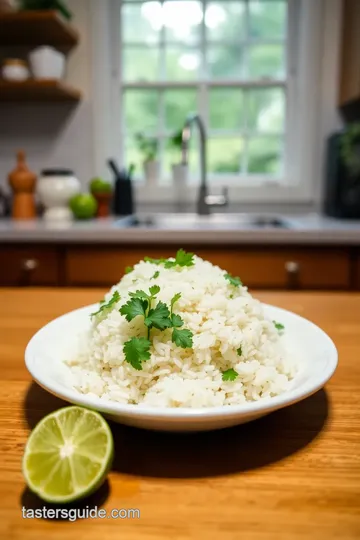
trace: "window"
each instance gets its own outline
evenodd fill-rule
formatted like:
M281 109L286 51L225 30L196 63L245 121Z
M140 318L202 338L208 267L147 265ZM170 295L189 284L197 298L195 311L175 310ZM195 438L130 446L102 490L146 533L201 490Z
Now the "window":
M208 171L210 176L228 174L245 177L258 174L279 177L283 174L284 159L286 99L285 95L288 4L287 0L228 0L212 1L184 0L144 1L125 0L121 7L121 29L122 73L121 82L122 104L122 137L124 141L124 161L134 161L140 169L141 158L135 142L135 133L140 132L158 139L162 181L166 183L170 178L171 163L181 158L169 146L169 139L173 133L181 129L188 114L193 111L198 111L206 123L208 139ZM198 162L198 150L193 142L189 165L196 177Z
M232 200L276 202L295 200L309 201L313 198L314 184L321 176L320 153L324 138L322 115L335 111L336 88L337 39L335 29L339 27L339 2L299 0L108 0L103 3L95 2L95 30L94 51L98 64L98 92L103 98L96 105L95 126L100 125L99 115L109 115L97 137L95 150L103 162L111 152L126 166L132 161L136 164L139 200L172 201L171 164L180 161L180 152L169 145L170 137L182 128L188 114L197 111L204 120L207 133L207 166L209 182L212 186L229 186ZM134 136L140 132L158 141L158 158L162 164L159 185L150 189L143 183L142 158ZM189 200L194 200L194 191L199 179L199 149L195 133L191 140ZM107 25L99 24L106 10Z

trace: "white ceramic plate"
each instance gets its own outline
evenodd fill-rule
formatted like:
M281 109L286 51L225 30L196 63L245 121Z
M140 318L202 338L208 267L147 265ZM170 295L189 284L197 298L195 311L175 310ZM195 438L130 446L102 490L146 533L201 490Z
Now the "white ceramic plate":
M82 394L72 388L70 371L63 361L72 357L80 334L90 325L90 313L94 311L97 305L92 305L68 313L50 322L35 334L27 346L25 353L25 363L33 378L45 389L51 393L71 403L77 404L100 411L113 420L136 427L168 431L196 431L217 429L232 426L250 421L297 402L309 396L321 388L331 377L337 366L337 351L333 342L321 329L309 321L293 313L268 305L264 305L265 313L271 320L280 321L285 327L284 341L290 353L294 354L300 365L299 371L287 392L279 396L239 405L198 409L182 408L153 408L141 405L125 405Z

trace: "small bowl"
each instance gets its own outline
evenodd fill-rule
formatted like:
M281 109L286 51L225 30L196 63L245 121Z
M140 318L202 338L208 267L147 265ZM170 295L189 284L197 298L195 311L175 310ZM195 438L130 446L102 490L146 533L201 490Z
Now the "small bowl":
M25 352L26 367L36 382L51 393L71 403L87 407L99 411L112 420L125 424L142 428L166 431L203 431L224 428L248 422L295 403L311 395L324 386L336 369L338 357L336 348L333 342L319 327L307 320L291 312L265 304L264 311L268 319L280 321L285 326L284 343L290 354L294 354L299 364L299 370L288 391L278 396L238 405L204 408L157 408L141 405L122 404L80 393L72 387L70 370L63 361L72 357L80 335L89 328L91 314L98 305L93 305L78 309L53 320L36 333L30 341Z

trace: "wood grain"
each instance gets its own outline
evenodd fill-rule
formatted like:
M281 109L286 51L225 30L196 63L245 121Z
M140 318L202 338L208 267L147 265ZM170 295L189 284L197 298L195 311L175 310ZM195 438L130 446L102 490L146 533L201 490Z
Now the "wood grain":
M326 388L307 400L253 423L223 431L187 435L157 434L116 425L112 425L116 446L116 458L107 483L91 500L84 501L83 505L99 505L108 510L115 508L140 508L141 518L136 520L91 519L74 522L23 519L21 509L42 507L43 503L25 489L21 471L21 457L29 431L41 417L64 404L31 382L23 363L24 348L34 332L51 319L76 307L91 303L102 297L104 290L0 289L0 498L0 538L15 540L36 540L43 538L54 540L108 540L118 538L129 540L197 539L292 540L305 539L327 540L331 539L354 540L360 537L360 295L344 293L264 292L257 295L263 300L294 311L318 323L335 340L340 356L339 368Z

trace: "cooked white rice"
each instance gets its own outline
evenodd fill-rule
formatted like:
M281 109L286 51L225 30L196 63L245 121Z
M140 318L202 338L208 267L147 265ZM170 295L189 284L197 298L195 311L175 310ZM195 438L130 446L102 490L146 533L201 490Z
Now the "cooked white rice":
M225 271L195 256L193 266L167 269L162 265L141 261L106 294L106 301L110 300L116 289L122 298L110 309L94 319L80 351L75 358L67 362L73 374L73 386L81 393L95 395L107 400L132 404L144 404L155 407L205 407L231 405L273 397L286 391L296 372L296 363L286 352L282 343L282 339L273 322L265 318L261 303L253 298L244 286L234 287L225 278ZM183 317L184 327L193 333L193 348L181 348L171 341L171 328L164 331L151 329L151 359L143 362L141 371L136 370L126 361L123 350L124 342L135 336L147 336L143 317L138 316L129 323L119 311L120 307L129 300L129 293L140 289L146 291L154 284L161 286L157 299L169 305L174 294L181 293L181 298L176 304L173 311ZM238 374L235 381L223 382L222 373L232 367ZM157 279L153 278L155 271L160 271ZM241 346L241 356L236 352Z

